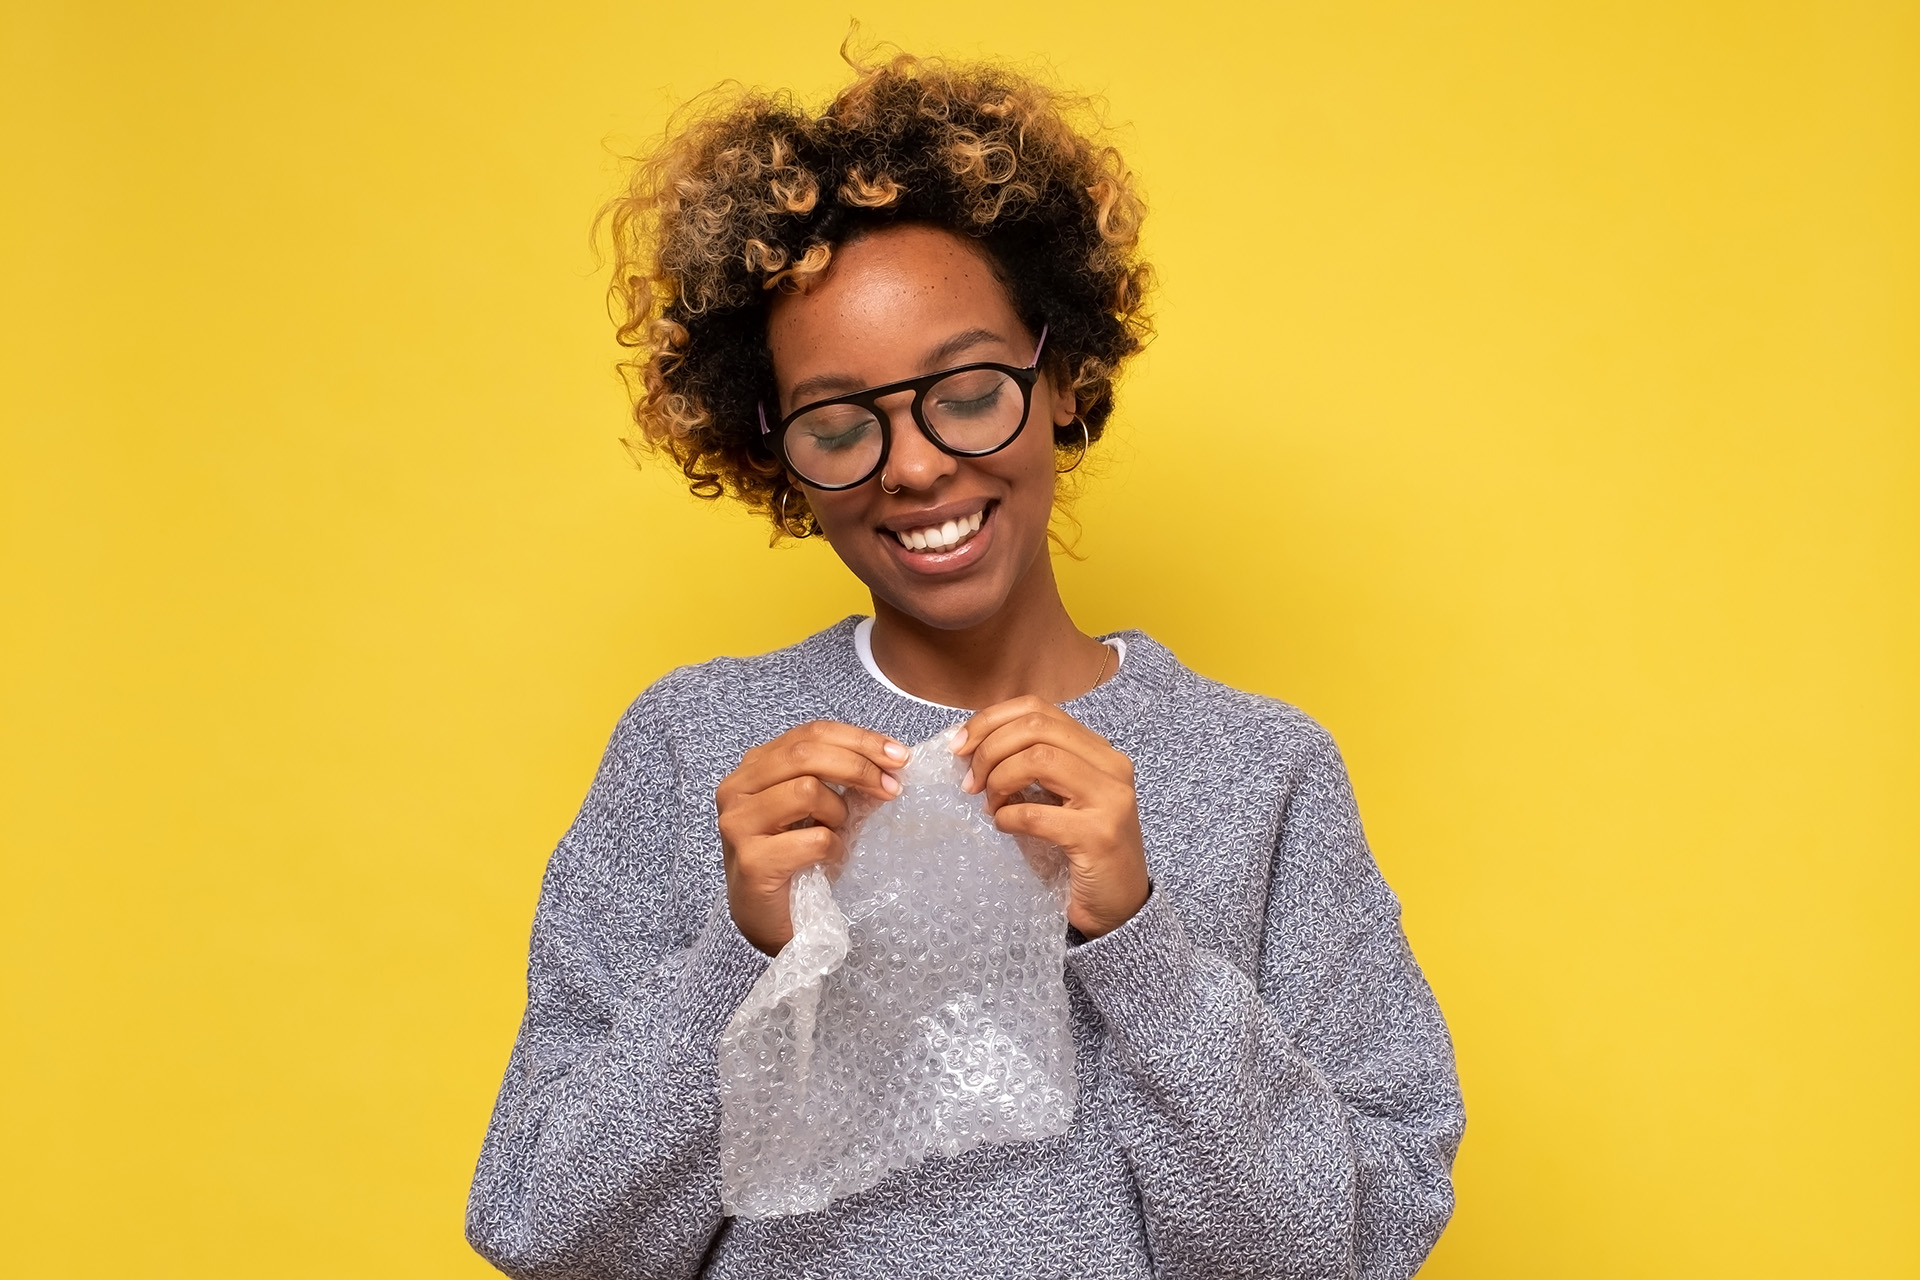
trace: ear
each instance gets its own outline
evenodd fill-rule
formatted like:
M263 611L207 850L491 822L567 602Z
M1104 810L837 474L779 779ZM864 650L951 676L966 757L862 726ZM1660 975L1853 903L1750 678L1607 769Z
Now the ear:
M1050 402L1051 420L1055 427L1063 427L1071 423L1081 410L1071 384L1072 380L1062 361L1048 371L1047 384L1051 394Z

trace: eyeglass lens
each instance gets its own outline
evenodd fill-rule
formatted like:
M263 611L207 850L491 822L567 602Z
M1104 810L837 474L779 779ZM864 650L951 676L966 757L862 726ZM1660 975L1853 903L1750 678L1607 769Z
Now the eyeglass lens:
M919 403L926 428L946 447L960 453L986 453L1006 444L1021 428L1025 406L1021 387L1010 375L992 368L960 371L930 386ZM870 409L853 403L832 403L809 411L794 419L785 430L784 445L790 466L805 480L827 487L855 484L877 468L884 440L878 420Z

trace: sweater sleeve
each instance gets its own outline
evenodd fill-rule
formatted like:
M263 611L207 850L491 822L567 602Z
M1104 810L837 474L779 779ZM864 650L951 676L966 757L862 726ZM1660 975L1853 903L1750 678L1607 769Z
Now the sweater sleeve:
M675 898L682 845L680 780L671 749L644 695L618 727L586 802L550 860L542 885L530 946L527 1006L480 1156L468 1206L467 1235L474 1248L509 1275L531 1279L695 1276L722 1220L719 1196L716 1044L725 1023L767 962L740 934L719 898L690 942Z
M1414 1274L1451 1215L1450 1166L1465 1124L1448 1031L1401 932L1397 903L1379 876L1366 847L1344 767L1330 740L1318 733L1291 795L1275 849L1258 975L1191 941L1178 909L1157 887L1145 907L1120 929L1069 951L1069 964L1103 1018L1107 1051L1102 1086L1116 1138L1132 1165L1158 1274L1174 1277L1402 1278Z

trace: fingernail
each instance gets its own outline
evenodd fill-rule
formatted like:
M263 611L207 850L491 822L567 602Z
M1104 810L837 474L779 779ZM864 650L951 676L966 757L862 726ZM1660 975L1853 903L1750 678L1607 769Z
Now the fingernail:
M897 795L902 789L900 781L890 772L882 772L882 786L888 795Z
M964 792L971 793L974 789L974 776L973 771L969 768L965 774L961 782L961 788Z
M889 758L904 762L909 758L909 751L905 746L896 741L890 741L885 744L884 752Z
M951 733L948 740L948 749L957 753L966 743L968 734L965 726L958 726Z

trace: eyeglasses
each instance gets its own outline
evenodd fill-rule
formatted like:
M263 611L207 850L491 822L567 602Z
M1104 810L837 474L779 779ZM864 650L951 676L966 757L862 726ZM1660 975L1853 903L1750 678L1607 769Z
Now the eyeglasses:
M761 436L772 436L776 450L799 479L817 489L832 491L854 488L882 471L891 448L890 416L877 405L881 398L912 390L911 417L925 436L938 448L954 457L983 457L1004 449L1018 437L1028 418L1048 329L1044 325L1031 364L1024 369L991 362L973 363L804 405L770 428L763 403L758 406Z

